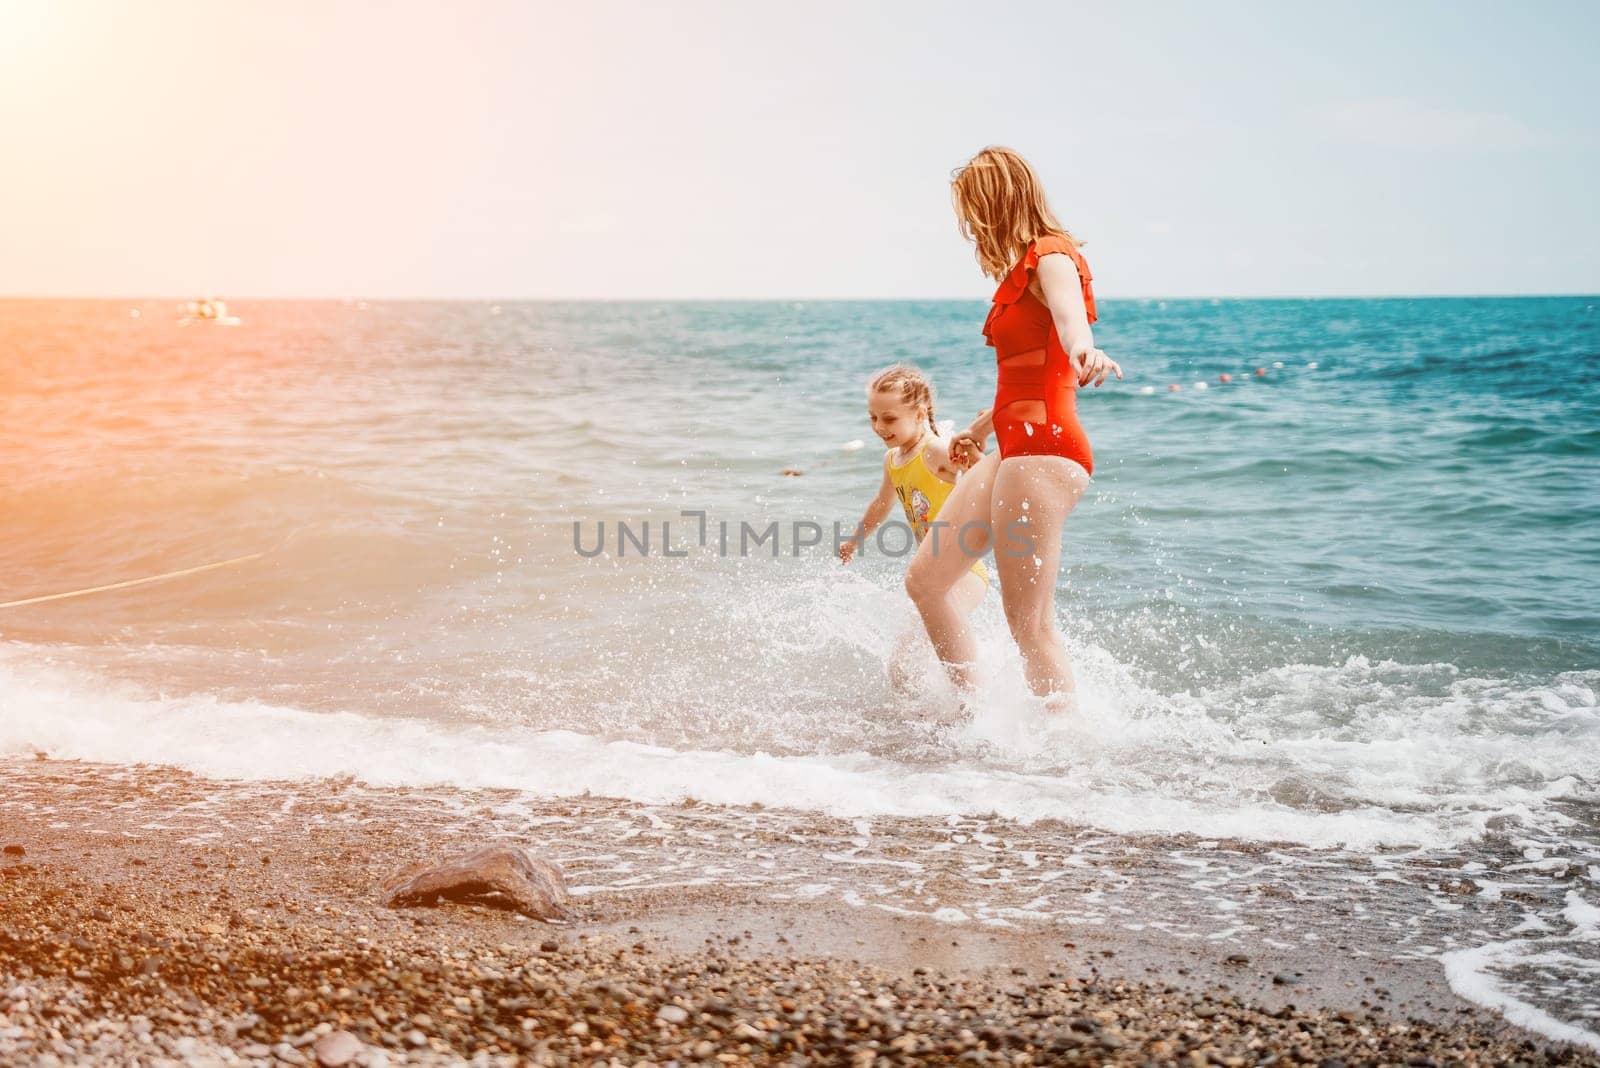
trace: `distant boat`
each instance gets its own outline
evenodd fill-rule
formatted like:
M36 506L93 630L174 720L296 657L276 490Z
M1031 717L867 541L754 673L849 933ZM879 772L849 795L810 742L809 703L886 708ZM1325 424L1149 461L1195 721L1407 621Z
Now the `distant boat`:
M179 325L207 324L227 326L236 326L241 324L240 317L228 315L226 301L209 298L191 301L180 306L181 315Z

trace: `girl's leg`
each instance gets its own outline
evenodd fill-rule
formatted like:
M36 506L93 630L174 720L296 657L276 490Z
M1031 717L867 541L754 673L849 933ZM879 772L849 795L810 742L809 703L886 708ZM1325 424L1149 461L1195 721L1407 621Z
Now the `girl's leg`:
M924 637L920 630L914 627L900 634L891 653L888 668L890 687L896 694L905 695L915 691L915 670L917 657L923 648Z
M987 591L987 584L970 570L970 563L967 573L960 578L950 593L950 601L962 618L969 617L982 601ZM969 545L973 541L969 537Z
M890 685L895 692L903 694L911 693L915 688L917 660L925 648L926 637L922 629L910 629L900 635L891 654L888 669ZM969 616L983 599L987 590L987 584L969 569L949 592L949 599L954 608L963 618Z
M1088 486L1089 476L1078 463L1059 456L1014 456L1001 465L995 479L992 511L996 538L995 555L1006 619L1021 652L1030 689L1038 696L1055 697L1046 707L1065 712L1075 705L1075 681L1065 647L1055 621L1055 589L1059 571L1062 530L1066 519Z
M906 590L920 613L931 642L954 684L963 688L971 685L975 648L965 618L970 606L963 610L951 593L970 570L975 555L986 550L990 543L990 496L999 459L998 453L990 453L963 475L939 512L939 526L924 538L904 578Z

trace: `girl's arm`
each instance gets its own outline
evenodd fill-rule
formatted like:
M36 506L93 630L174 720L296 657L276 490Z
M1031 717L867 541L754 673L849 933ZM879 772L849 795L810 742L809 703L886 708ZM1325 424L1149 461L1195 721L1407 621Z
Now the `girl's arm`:
M842 563L848 563L859 547L866 539L886 518L896 502L896 495L888 473L888 458L886 453L883 477L877 494L868 506L854 536L839 547L839 557Z
M962 470L950 459L952 441L935 431L932 439L924 447L923 455L924 461L930 472L938 479L948 482L955 482Z
M1121 367L1096 348L1084 301L1077 267L1072 258L1064 254L1050 254L1039 258L1036 274L1060 340L1078 374L1078 384L1100 386L1109 373L1122 380Z

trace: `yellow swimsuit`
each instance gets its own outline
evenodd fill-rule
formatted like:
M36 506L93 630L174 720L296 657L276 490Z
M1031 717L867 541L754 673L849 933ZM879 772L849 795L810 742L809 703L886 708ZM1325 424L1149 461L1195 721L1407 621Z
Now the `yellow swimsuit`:
M927 465L923 456L925 445L920 443L912 458L899 466L892 463L894 450L890 450L886 463L886 470L918 542L922 541L956 484L939 478ZM944 527L936 547L943 551L961 551L954 531ZM970 569L988 586L989 576L980 558Z

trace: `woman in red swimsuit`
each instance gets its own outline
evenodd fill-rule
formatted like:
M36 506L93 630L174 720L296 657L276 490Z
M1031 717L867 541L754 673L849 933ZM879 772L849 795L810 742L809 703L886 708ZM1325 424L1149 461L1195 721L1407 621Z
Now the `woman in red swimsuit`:
M970 686L975 649L963 615L949 600L949 591L971 567L971 556L994 546L1005 616L1021 651L1030 688L1054 711L1075 708L1076 681L1054 616L1063 524L1089 483L1094 460L1076 413L1076 393L1079 386L1122 377L1120 367L1095 346L1090 324L1096 319L1090 272L1076 241L1052 214L1035 173L1023 158L1009 149L990 146L956 171L951 186L961 231L976 244L979 264L1000 283L983 331L998 360L995 404L951 441L952 458L969 468L949 497L939 518L949 524L944 539L924 539L906 575L906 588L918 608L936 650L958 686ZM998 453L982 454L990 431L997 437Z

